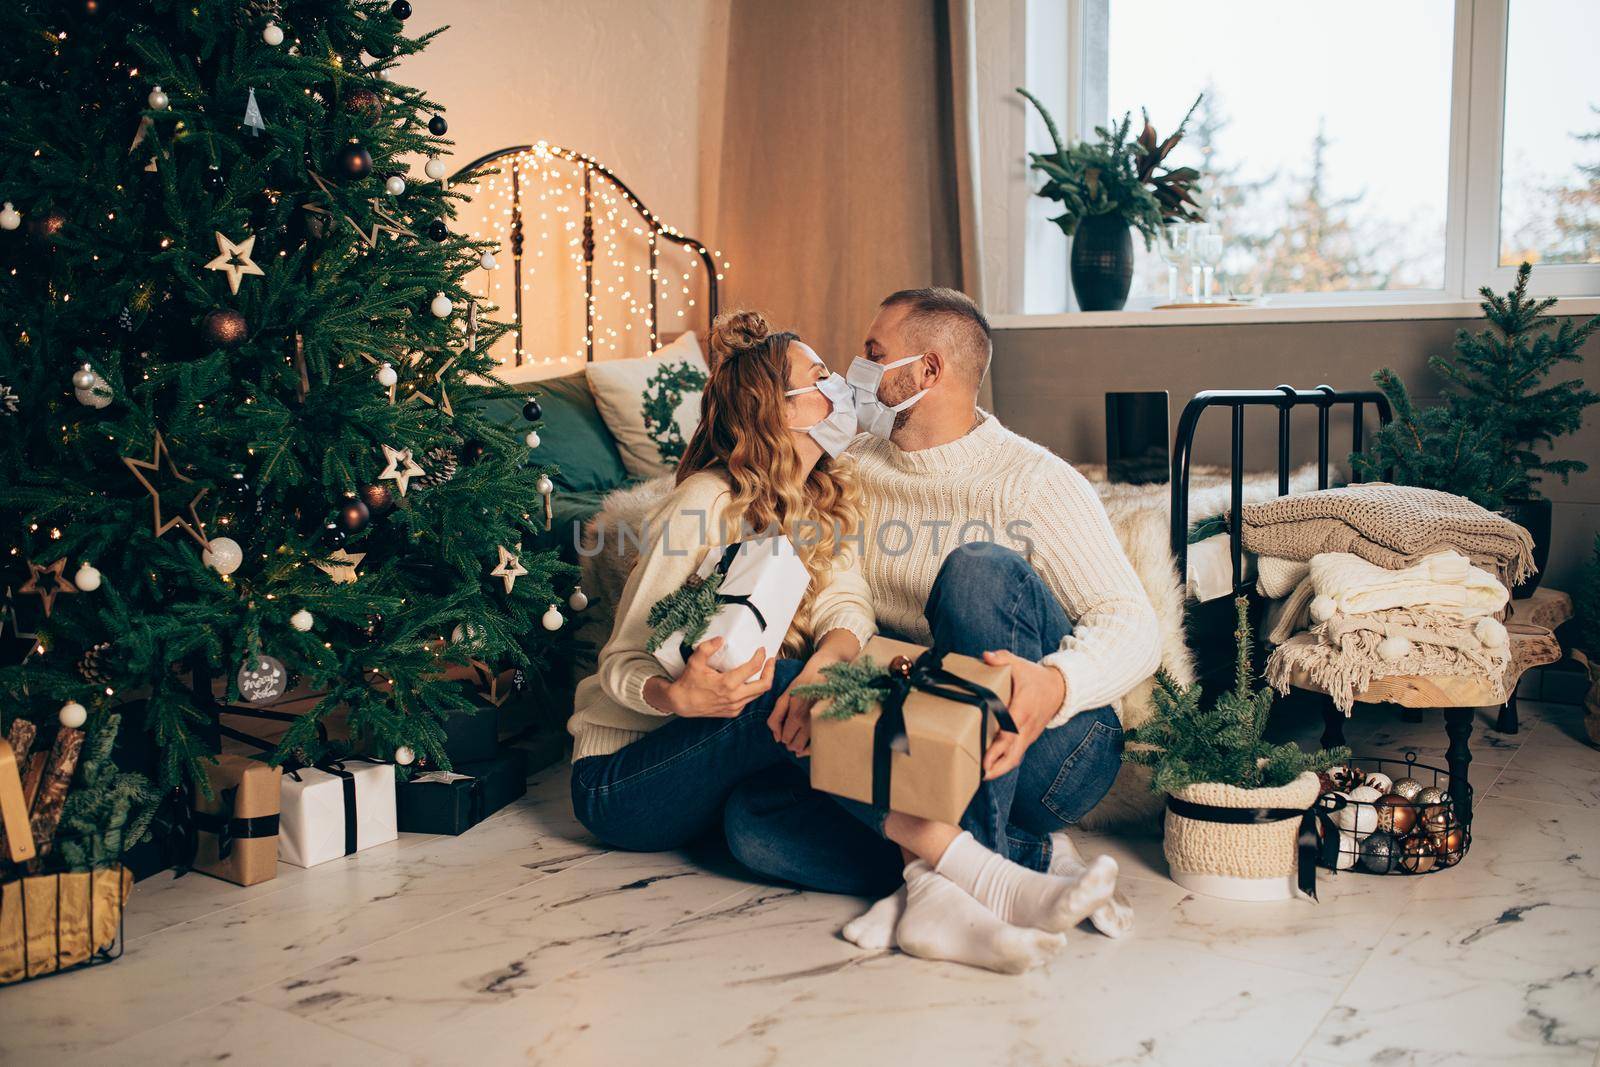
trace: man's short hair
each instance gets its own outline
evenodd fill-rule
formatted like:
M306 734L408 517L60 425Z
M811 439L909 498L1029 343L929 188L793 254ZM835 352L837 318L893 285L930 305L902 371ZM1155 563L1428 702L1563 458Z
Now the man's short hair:
M900 290L883 299L881 308L904 307L908 309L906 322L912 346L921 349L937 347L954 362L975 388L981 382L987 371L992 353L992 331L987 318L971 298L957 290L941 286Z

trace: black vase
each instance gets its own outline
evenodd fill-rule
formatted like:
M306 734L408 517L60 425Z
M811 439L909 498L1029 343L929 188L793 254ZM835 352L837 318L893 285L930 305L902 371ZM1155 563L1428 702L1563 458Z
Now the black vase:
M1120 310L1125 304L1131 285L1134 263L1131 233L1126 221L1114 214L1086 217L1078 223L1072 242L1070 265L1072 283L1079 307L1085 311Z
M1498 512L1528 530L1533 540L1532 552L1537 571L1512 588L1513 597L1519 599L1529 597L1538 588L1548 559L1551 535L1552 517L1552 503L1547 497L1533 499L1509 501Z

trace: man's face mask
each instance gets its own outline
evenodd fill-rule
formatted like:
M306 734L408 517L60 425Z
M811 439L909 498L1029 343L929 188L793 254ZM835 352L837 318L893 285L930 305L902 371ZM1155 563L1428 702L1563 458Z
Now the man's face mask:
M854 391L844 377L831 371L826 377L820 379L813 385L787 390L784 395L789 397L817 390L832 404L832 411L827 417L807 427L789 427L793 432L807 433L831 457L837 457L858 433L856 404ZM814 359L818 365L824 365L820 359Z
M855 391L858 422L861 430L885 439L891 436L897 414L910 408L927 393L925 389L892 406L884 404L877 394L887 372L923 359L926 353L906 357L881 365L861 356L856 356L847 372L847 381Z

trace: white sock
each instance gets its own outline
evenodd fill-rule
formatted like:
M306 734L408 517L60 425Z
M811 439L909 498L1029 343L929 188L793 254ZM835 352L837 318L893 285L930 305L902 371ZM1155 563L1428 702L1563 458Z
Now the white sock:
M1077 877L1037 873L1009 860L978 843L969 832L963 831L948 847L937 864L937 871L975 898L1006 923L1057 932L1070 930L1109 899L1115 887L1116 863L1108 856L1099 857Z
M1134 925L1134 914L1130 904L1120 888L1114 890L1109 900L1090 913L1089 920L1096 930L1108 937L1117 938L1131 933ZM1049 874L1073 878L1081 876L1087 869L1087 864L1065 831L1050 834L1052 857L1049 867Z
M1026 972L1065 944L1064 935L1014 926L1003 921L961 889L919 860L906 867L906 906L895 931L896 942L903 952L925 959L951 961L1011 974Z
M845 939L863 949L871 950L888 949L895 944L895 930L905 910L907 901L907 890L903 884L899 889L875 903L864 913L845 925L841 932Z

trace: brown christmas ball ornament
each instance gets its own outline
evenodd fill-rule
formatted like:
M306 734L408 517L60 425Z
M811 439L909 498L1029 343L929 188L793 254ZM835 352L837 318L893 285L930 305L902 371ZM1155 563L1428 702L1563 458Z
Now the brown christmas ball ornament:
M1399 861L1400 869L1412 874L1422 874L1432 870L1438 861L1437 853L1428 838L1421 834L1414 834L1402 840Z
M1440 830L1429 830L1427 834L1428 845L1434 850L1439 868L1449 867L1458 863L1464 854L1466 841L1465 831L1452 817L1449 821L1449 825Z
M1411 832L1418 822L1417 809L1404 798L1394 794L1389 794L1378 798L1374 805L1377 811L1379 829L1403 837Z
M381 516L393 507L393 495L387 488L380 485L373 484L365 486L359 491L359 498L373 516Z
M213 347L232 348L245 341L248 330L248 325L243 315L231 309L218 309L207 314L202 323L202 334L206 342Z
M381 116L382 108L382 100L379 94L369 89L359 89L348 94L344 99L345 106L350 111L370 119L375 120Z
M360 500L352 498L345 500L340 509L337 520L338 528L346 534L355 533L365 528L370 517L368 506Z

